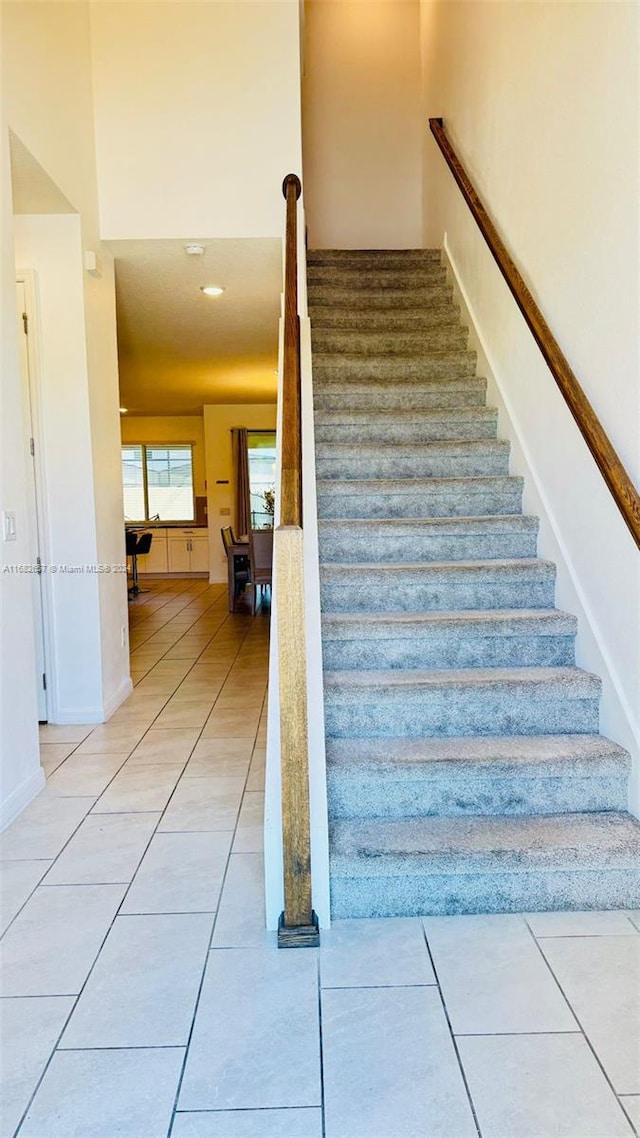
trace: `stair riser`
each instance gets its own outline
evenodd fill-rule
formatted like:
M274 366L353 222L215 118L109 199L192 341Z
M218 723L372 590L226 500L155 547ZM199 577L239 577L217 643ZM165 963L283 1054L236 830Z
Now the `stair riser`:
M428 332L411 330L405 331L400 330L379 332L373 331L364 332L351 330L345 331L325 329L312 325L312 343L314 352L340 352L357 353L365 356L378 354L416 354L421 352L466 350L468 340L468 331L458 326L433 327Z
M346 288L336 283L335 286L320 284L310 285L308 291L308 303L311 310L316 307L344 307L356 311L414 309L422 307L429 307L435 309L446 307L452 303L453 290L445 285L437 284L417 288L356 290Z
M438 770L426 773L424 778L386 779L383 783L362 777L350 778L338 769L328 773L329 819L398 819L434 816L471 816L552 814L627 809L627 772L618 776L594 774L585 778L559 777L499 778L486 771L460 779L459 772L447 764L438 765Z
M475 385L459 383L432 388L401 384L384 387L375 383L341 387L337 384L314 384L314 408L319 411L370 411L375 408L381 411L438 410L485 407L484 381ZM491 433L480 437L496 437L496 427L492 426ZM459 438L468 436L451 433L443 437Z
M307 265L320 266L344 265L362 269L373 267L405 267L409 265L423 266L430 265L440 266L442 262L440 250L414 249L386 249L384 250L310 250L307 255Z
M631 909L640 906L640 876L627 870L563 871L535 870L518 873L486 873L408 876L400 870L397 877L351 878L331 869L331 913L333 919L376 917L568 910L615 909Z
M336 379L346 381L353 379L365 381L372 378L383 379L392 382L397 380L412 378L417 380L442 379L452 380L475 376L476 364L475 353L460 352L446 352L435 356L410 355L393 357L375 356L365 359L357 355L353 356L315 353L313 367L314 377L318 379Z
M452 447L448 453L439 448L439 452L427 448L408 454L399 447L399 453L368 452L362 447L358 453L351 452L327 453L330 448L319 445L316 454L316 474L319 479L377 479L441 477L439 478L507 476L509 472L509 447L497 442L492 442L483 447L469 447L466 453L459 447Z
M427 332L431 329L437 329L460 326L460 311L454 304L446 301L439 305L415 310L354 311L350 309L319 306L310 309L312 329L343 330L352 330L359 333L367 331L399 332Z
M446 270L436 264L428 264L424 266L411 266L404 268L369 267L364 274L359 267L343 266L320 267L313 265L308 266L307 278L310 289L316 286L332 286L357 293L385 289L399 290L438 286L446 286Z
M442 668L553 666L573 666L575 662L575 637L533 636L483 636L467 634L461 631L446 637L426 637L366 640L330 640L327 633L323 635L323 661L325 670L437 669Z
M532 692L522 689L516 695L509 691L473 691L448 689L409 693L392 690L377 692L374 700L362 690L357 691L357 702L345 699L343 694L325 690L325 726L327 736L337 738L379 738L443 736L551 734L564 732L577 733L598 733L598 699L565 698L547 694L545 689Z
M348 493L341 487L334 492L324 483L318 489L318 514L320 518L410 518L481 516L496 514L518 514L521 509L522 487L514 478L514 486L506 485L493 489L489 488L466 493L461 490L433 487L422 488L414 493L410 491L378 493L374 497L361 493Z
M388 532L385 526L385 533L355 532L333 532L325 527L332 523L321 523L319 542L320 558L321 563L360 563L373 562L390 563L485 560L536 557L537 532L490 533L469 535L434 535L420 532L418 527L412 531L404 527L401 532Z
M494 439L497 432L497 412L486 413L480 408L478 414L473 414L474 408L457 408L463 412L457 416L453 408L450 414L426 417L420 417L418 413L411 417L378 416L374 414L358 415L350 422L348 418L348 410L353 408L336 408L335 421L329 417L330 411L317 419L315 425L315 442L352 443L356 446L372 443L390 444L456 440L467 441ZM448 411L447 407L427 406L423 410L439 410ZM362 410L370 410L365 403ZM403 404L404 411L411 409ZM345 395L345 402L350 397Z

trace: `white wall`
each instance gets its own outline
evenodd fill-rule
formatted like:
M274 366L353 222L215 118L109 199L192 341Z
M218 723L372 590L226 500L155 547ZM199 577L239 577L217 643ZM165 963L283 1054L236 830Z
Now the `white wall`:
M74 428L80 414L84 433L80 443L67 435L68 427L58 412L49 422L48 452L61 463L46 470L51 499L57 486L67 489L68 462L78 446L83 452L78 475L84 481L72 491L84 507L73 519L85 542L92 543L92 562L117 563L124 560L119 453L119 431L113 266L107 250L100 247L93 127L92 87L88 5L84 3L23 3L3 5L2 67L4 116L2 126L3 185L11 182L7 134L10 128L76 213L66 213L56 229L56 218L19 217L21 266L34 269L46 336L39 346L43 349L61 341L60 330L66 326L69 340L64 346L74 358L70 371L41 353L41 378L56 376L61 385L60 406L68 403ZM81 588L94 597L90 605L93 627L78 634L67 629L60 647L60 667L76 671L75 681L61 675L60 715L72 718L107 715L129 691L127 648L121 644L121 629L127 622L126 584L122 575L104 575ZM7 274L3 279L2 322L12 329L16 314L13 234L6 223ZM16 403L20 380L14 359L2 373L10 409L2 423L11 439L23 438ZM98 251L102 266L102 279L93 279L83 270L83 249ZM62 549L60 527L56 525L56 553L64 563L72 562L79 542L74 535ZM32 660L25 659L20 679L22 690L30 690L35 676ZM62 608L54 619L65 626L66 586L62 582L55 589ZM35 722L20 734L27 753L34 736ZM11 476L22 483L24 471L16 468ZM82 322L69 328L71 312ZM50 402L58 407L56 396L49 387ZM74 619L89 618L85 607ZM68 304L61 289L70 286Z
M104 238L215 237L261 237L281 235L282 204L281 183L288 171L300 171L300 125L298 0L199 0L132 2L123 3L102 0L91 4L95 111L102 234Z
M0 501L2 510L15 512L18 538L14 543L2 543L2 574L0 586L0 828L4 827L40 789L45 780L39 759L32 608L32 579L28 576L4 571L11 564L28 564L31 560L28 525L25 439L18 358L8 128L3 114L0 120L2 149L0 199L2 298L1 316L0 437Z
M421 190L422 128L420 114L420 17L418 0L339 0L307 0L305 7L305 36L303 93L304 183L309 242L311 248L417 247L422 244Z
M233 465L230 429L237 427L256 429L276 429L276 403L264 404L206 405L204 411L205 449L208 505L210 582L227 582L227 563L220 534L221 527L234 524ZM227 483L218 486L218 482Z
M422 1L423 117L441 116L487 207L626 466L636 481L640 474L638 352L638 8L632 3L513 2L506 4ZM557 603L579 615L578 662L603 676L602 728L635 753L631 800L634 811L640 810L638 755L640 747L640 579L638 554L589 453L431 137L425 127L424 172L425 244L445 244L476 328L476 341L495 380L489 395L501 405L501 432L514 437L513 470L526 476L525 509L543 514L539 550L559 563Z
M169 442L193 444L193 474L195 495L202 496L206 494L206 474L205 453L204 416L134 416L122 415L121 420L121 438L123 443L162 443Z

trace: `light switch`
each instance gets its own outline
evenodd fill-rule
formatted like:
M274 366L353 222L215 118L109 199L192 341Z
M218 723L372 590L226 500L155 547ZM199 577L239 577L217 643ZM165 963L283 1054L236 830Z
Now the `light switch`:
M12 511L3 511L3 534L5 542L16 541L17 537L16 522L16 514Z
M228 507L221 507L219 512L220 516L229 516L231 512L230 508Z

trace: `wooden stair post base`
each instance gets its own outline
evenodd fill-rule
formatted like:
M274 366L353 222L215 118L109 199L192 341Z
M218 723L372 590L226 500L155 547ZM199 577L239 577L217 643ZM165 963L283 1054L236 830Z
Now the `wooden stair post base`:
M283 911L280 916L278 926L277 940L278 948L289 948L318 947L320 943L319 923L316 913L312 909L311 918L311 924L306 925L290 926L285 925L285 915Z

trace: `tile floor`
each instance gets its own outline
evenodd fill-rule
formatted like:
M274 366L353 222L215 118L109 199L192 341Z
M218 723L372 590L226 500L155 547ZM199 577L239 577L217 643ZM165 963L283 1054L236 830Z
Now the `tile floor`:
M41 737L47 787L0 839L3 891L2 1082L0 1138L344 1138L623 1138L640 1133L640 913L585 913L336 922L317 950L278 951L263 925L261 830L269 614L228 616L224 589L197 581L159 582L132 607L132 667L136 691L107 724L94 728L45 727Z

